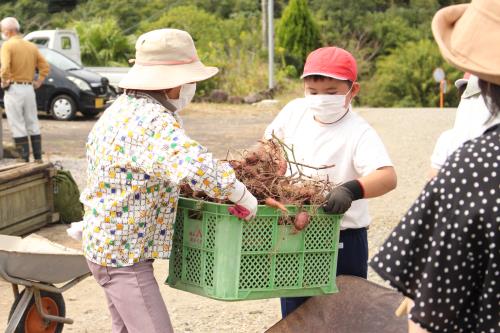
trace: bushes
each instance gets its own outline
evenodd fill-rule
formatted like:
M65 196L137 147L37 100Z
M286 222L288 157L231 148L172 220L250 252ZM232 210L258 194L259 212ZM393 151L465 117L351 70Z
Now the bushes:
M193 37L200 59L207 65L219 67L220 73L212 79L198 84L198 92L202 95L206 95L214 88L223 89L231 95L244 96L252 92L265 89L267 82L266 64L261 49L260 31L254 27L260 25L259 17L238 15L228 19L224 19L193 6L181 6L172 9L161 16L158 20L145 24L140 27L141 32L164 28L175 28L188 31Z
M437 45L432 40L424 39L416 42L408 42L395 49L388 55L380 59L377 64L375 73L371 80L366 83L361 94L362 104L377 107L408 107L439 106L439 84L434 81L432 74L436 67L442 67L447 75L449 86L462 75L446 63L440 54ZM452 91L446 95L445 102L447 106L458 106L458 95Z
M80 38L81 52L82 61L85 65L96 66L126 66L129 58L133 57L133 48L128 38L122 34L115 19L110 18L102 20L98 18L91 21L81 21L72 23L70 27L76 30Z

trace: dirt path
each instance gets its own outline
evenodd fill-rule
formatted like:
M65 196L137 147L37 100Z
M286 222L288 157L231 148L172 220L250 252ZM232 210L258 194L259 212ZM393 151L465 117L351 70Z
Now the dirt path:
M357 111L375 127L389 150L398 174L398 188L382 198L370 200L370 209L373 221L369 231L370 256L372 256L421 190L426 181L429 168L429 158L438 135L453 124L454 110L420 109L358 109ZM278 299L230 303L215 301L172 289L161 284L161 291L169 310L174 327L177 332L262 332L280 318ZM227 149L240 149L250 146L259 139L267 123L272 119L278 110L258 110L253 107L217 106L201 104L183 113L187 132L209 148L219 157L225 157ZM53 161L61 160L63 165L72 171L79 185L83 186L85 179L84 141L94 121L57 122L47 119L41 120L45 150ZM110 321L104 295L93 279L89 278L64 294L67 307L67 314L75 320L75 324L65 326L65 332L110 332ZM10 286L0 281L0 331L4 330L12 299ZM68 238L65 233L65 226L57 225L42 229L38 233L54 241L77 248L79 244ZM168 266L166 261L156 261L155 266L157 280L162 283L167 276ZM4 120L4 139L10 136ZM381 281L370 272L369 279Z

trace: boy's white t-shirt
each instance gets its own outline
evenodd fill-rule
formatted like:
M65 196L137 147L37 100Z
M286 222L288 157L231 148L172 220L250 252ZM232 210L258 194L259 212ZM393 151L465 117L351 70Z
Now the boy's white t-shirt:
M319 123L314 120L312 112L308 110L307 102L303 97L289 102L267 128L264 135L265 139L271 139L273 133L280 139L289 146L293 146L296 162L315 167L326 166L336 164L332 168L317 170L306 168L302 168L304 174L313 177L327 178L336 184L341 184L367 175L379 168L387 166L393 166L384 145L374 129L361 117L351 110L337 123L326 125ZM341 224L341 229L368 227L371 221L368 211L368 204L366 199L353 201L351 208L345 214Z
M458 142L455 133L454 129L450 129L441 133L441 134L436 142L431 158L431 167L439 170L445 163L448 157L462 144Z

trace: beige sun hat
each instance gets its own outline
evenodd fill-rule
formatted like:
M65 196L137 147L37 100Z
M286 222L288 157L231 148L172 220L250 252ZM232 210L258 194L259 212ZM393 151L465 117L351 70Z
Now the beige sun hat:
M134 64L127 74L119 83L119 87L125 89L156 90L161 90L176 87L188 83L202 81L214 76L219 70L215 67L209 67L202 64L198 57L194 43L189 33L181 30L173 29L160 29L145 33L139 37L135 45L136 53L136 58L131 60Z
M469 4L454 5L439 10L435 15L432 22L432 30L436 41L444 58L456 67L464 71L469 72L488 82L500 84L500 0L474 0Z

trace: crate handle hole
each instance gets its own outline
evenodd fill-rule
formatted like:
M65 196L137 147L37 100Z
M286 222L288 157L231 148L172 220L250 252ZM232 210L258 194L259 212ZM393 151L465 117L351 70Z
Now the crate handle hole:
M294 222L296 215L282 215L278 217L278 224L281 225L292 225Z
M196 220L200 220L201 222L203 214L202 211L198 210L188 210L187 214L189 219Z

